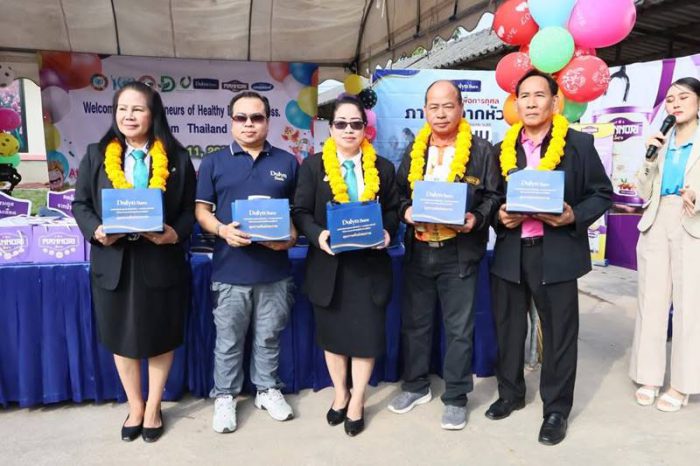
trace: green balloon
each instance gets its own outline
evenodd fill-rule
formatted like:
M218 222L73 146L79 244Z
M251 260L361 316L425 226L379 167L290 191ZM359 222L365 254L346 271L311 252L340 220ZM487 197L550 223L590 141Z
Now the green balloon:
M8 156L1 156L0 154L0 164L6 164L11 165L16 168L19 164L21 159L18 153Z
M563 27L546 27L537 32L531 41L529 52L532 65L539 70L546 73L554 73L562 69L572 59L575 48L574 40L571 34Z
M587 108L588 103L581 103L565 99L564 104L564 108L561 114L568 119L567 120L571 122L575 122L579 120L582 115L583 115Z

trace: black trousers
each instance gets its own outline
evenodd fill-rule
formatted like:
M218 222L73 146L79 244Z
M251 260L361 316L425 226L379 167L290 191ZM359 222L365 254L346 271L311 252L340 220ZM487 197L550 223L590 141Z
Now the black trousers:
M402 390L417 393L427 393L429 386L429 375L436 306L440 302L446 338L446 349L443 366L443 377L446 388L441 400L449 405L466 406L467 394L473 390L472 370L473 332L474 325L473 308L477 279L476 273L460 278L459 272L456 241L452 241L441 248L431 248L416 240L410 261L404 265L404 297L402 309L402 327L403 379Z
M540 383L540 394L543 401L545 416L556 412L568 417L572 406L577 364L577 341L579 324L577 280L543 285L542 244L530 247L521 246L521 283L513 283L492 275L492 303L499 349L496 371L500 398L516 401L524 399L526 388L524 378L524 358L530 300L534 300L542 326L543 340L543 358Z

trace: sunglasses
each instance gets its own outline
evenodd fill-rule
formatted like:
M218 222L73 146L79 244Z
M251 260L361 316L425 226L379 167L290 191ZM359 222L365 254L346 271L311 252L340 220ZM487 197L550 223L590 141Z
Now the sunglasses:
M357 131L361 130L365 127L365 123L361 121L349 121L351 122L339 120L337 121L333 121L331 124L335 129L340 130L345 130L349 124L351 129Z
M236 114L232 116L232 120L236 123L243 124L250 120L254 124L260 124L266 121L267 117L263 114L258 113L254 113L249 115L240 113L242 114Z

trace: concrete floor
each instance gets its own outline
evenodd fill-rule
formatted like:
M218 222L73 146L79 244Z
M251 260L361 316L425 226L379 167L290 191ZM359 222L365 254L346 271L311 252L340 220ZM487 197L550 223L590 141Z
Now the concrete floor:
M367 430L355 439L345 436L342 426L332 428L326 425L324 415L332 400L331 388L315 393L309 390L288 398L298 417L291 422L279 423L254 408L251 398L239 402L239 430L233 434L219 435L211 430L212 401L190 398L163 405L167 429L163 439L152 445L138 440L130 444L119 441L119 428L127 412L124 404L68 404L32 409L11 409L0 411L0 464L197 464L304 465L463 465L530 465L541 464L606 465L691 465L700 463L700 396L692 397L689 405L676 413L663 413L652 407L640 407L633 401L634 386L626 375L636 307L636 273L610 266L596 269L580 282L581 318L578 376L575 401L566 441L555 447L542 446L537 442L542 406L538 392L539 372L527 370L528 406L502 421L490 421L482 415L496 396L495 378L478 379L470 397L468 426L462 431L448 432L440 429L441 404L438 399L401 416L387 411L386 404L398 390L398 385L386 384L370 389L366 408ZM442 380L433 378L433 393L441 394Z

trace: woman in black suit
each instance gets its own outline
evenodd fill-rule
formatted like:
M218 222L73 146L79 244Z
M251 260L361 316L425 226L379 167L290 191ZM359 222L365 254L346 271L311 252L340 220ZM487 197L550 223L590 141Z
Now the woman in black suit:
M102 344L114 354L115 363L129 403L129 414L122 427L122 440L131 441L141 435L146 442L156 441L164 431L160 405L163 391L172 362L174 349L183 343L185 313L188 302L188 267L183 243L189 236L194 222L195 172L187 152L171 134L159 94L143 83L131 82L115 93L112 106L113 114L112 125L98 144L89 145L87 154L81 161L73 206L73 213L83 234L92 244L90 256L92 293L99 338ZM143 233L139 235L105 234L102 225L101 190L111 188L136 189L149 187L163 190L164 226L162 233ZM143 357L148 359L148 397L145 403L142 396L140 361Z
M376 155L372 146L365 138L364 131L367 121L363 108L357 100L346 97L338 100L333 109L330 132L332 136L325 142L323 152L306 159L300 168L294 203L293 216L295 225L308 239L311 244L308 252L305 285L310 300L314 306L317 342L325 351L325 358L335 391L334 401L326 416L330 426L345 422L345 432L352 437L364 429L363 411L365 390L374 366L375 358L383 353L385 348L385 309L391 296L392 276L391 260L385 249L398 226L398 194L394 184L395 175L393 165L387 160ZM326 206L329 201L343 202L377 200L381 203L385 242L378 249L366 249L333 254L329 246L329 234L326 221ZM352 394L347 386L348 361L351 357Z

